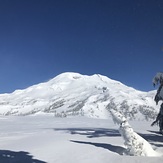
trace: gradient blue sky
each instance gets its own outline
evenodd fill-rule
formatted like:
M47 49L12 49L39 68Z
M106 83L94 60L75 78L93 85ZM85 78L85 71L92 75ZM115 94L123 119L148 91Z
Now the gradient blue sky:
M35 84L46 81L63 72L76 72L87 75L97 74L101 74L113 79L117 80L127 85L143 91L148 91L153 89L151 81L156 72L163 71L163 0L1 0L0 3L0 93L8 93L18 89L22 89Z

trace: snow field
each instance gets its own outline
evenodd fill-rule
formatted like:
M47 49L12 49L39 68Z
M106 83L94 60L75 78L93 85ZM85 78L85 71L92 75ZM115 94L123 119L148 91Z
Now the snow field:
M105 163L117 161L115 162L120 163L129 163L133 162L134 163L138 162L143 163L146 161L152 163L156 162L158 163L162 163L163 157L139 157L122 155L125 149L124 142L118 130L118 126L113 123L112 119L95 119L83 117L67 118L54 118L53 116L45 115L36 116L29 116L23 117L19 116L0 117L1 124L0 129L0 156L0 162L7 160L18 163L21 162L25 163L30 162L37 159L37 163L65 163L69 162L88 163ZM163 141L162 136L157 134L156 131L158 130L157 126L150 128L150 122L142 121L131 121L136 127L135 131L148 140L152 145L153 149L158 152L163 153ZM9 152L8 158L5 154L1 155L1 154L5 152ZM20 157L20 153L24 155Z

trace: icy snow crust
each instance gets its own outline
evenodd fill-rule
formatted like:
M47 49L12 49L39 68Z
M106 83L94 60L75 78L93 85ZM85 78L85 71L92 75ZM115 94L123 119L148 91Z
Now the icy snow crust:
M159 106L156 106L153 99L156 92L142 92L126 86L118 81L112 80L104 76L100 75L95 75L89 76L76 73L63 73L54 78L47 82L35 85L23 90L17 90L10 94L0 94L0 115L26 115L46 113L51 113L56 116L74 116L74 115L91 117L96 118L107 118L110 116L108 112L109 108L116 108L125 114L125 116L134 119L148 119L155 118L158 111Z

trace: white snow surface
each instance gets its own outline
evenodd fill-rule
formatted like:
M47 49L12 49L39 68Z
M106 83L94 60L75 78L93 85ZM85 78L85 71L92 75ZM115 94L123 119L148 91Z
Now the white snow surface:
M134 89L125 85L118 81L113 80L105 76L97 74L90 76L67 72L68 73L63 73L50 80L46 82L35 85L23 90L17 90L10 94L0 94L0 115L26 115L46 113L51 113L57 117L60 116L72 116L76 115L97 118L102 118L106 119L110 116L108 112L109 109L114 108L124 113L126 117L133 119L154 119L159 111L159 104L157 107L153 99L155 95L156 91L146 92L142 92Z
M119 82L98 74L90 76L73 73L64 73L46 82L35 85L23 90L17 90L10 94L0 94L0 123L0 163L84 163L106 163L110 162L123 163L142 163L146 162L151 163L163 163L163 136L158 133L158 126L151 127L150 125L157 114L159 110L159 104L157 107L153 99L157 91L145 92L138 91ZM119 127L113 123L111 110L115 110L115 118L117 123L122 125Z
M124 141L118 131L118 126L114 124L111 118L105 119L99 119L82 117L64 118L56 118L50 115L20 116L0 116L0 123L1 121L0 130L0 162L3 163L66 163L75 163L73 162L81 163L114 163L112 162L121 163L142 163L146 162L151 163L163 163L163 157L157 156L153 157L133 156L128 156L123 153L126 148L124 145ZM135 131L142 137L147 140L151 144L153 149L158 153L163 154L163 136L157 133L158 128L157 126L151 127L150 124L152 122L134 120L129 122Z

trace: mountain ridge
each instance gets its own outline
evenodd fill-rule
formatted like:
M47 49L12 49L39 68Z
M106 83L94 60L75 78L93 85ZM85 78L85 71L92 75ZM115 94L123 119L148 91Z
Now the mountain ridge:
M155 92L153 91L147 92L143 92L127 86L118 81L114 80L102 75L97 74L90 76L86 75L82 75L78 73L67 72L59 75L51 79L47 82L41 83L34 85L22 90L16 90L12 93L8 94L0 94L0 115L29 115L41 113L52 113L56 116L72 116L77 115L90 117L97 118L106 118L110 116L109 109L114 107L124 113L127 117L137 119L141 117L146 119L150 118L154 119L158 111L158 106L156 106L153 99Z

